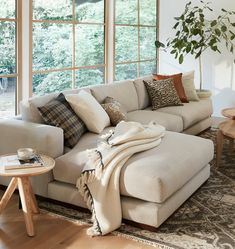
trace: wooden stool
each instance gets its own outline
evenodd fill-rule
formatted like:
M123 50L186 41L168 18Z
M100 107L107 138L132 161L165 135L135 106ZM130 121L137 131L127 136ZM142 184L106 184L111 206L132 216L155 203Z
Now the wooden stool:
M220 163L223 147L224 139L229 139L230 141L230 150L232 150L234 145L235 133L235 108L228 108L223 110L222 111L222 115L230 119L223 122L219 125L219 128L217 133L217 137L216 158L216 166L219 167L219 161Z
M33 222L33 214L38 214L39 212L36 199L32 189L29 177L39 175L47 172L53 169L55 163L54 159L44 155L40 155L43 161L44 166L32 168L19 169L5 170L4 165L0 164L0 175L3 176L12 177L11 181L0 202L0 214L5 208L16 188L18 187L20 198L22 204L22 208L24 215L25 223L28 236L34 236L35 232ZM1 156L0 161L1 163Z

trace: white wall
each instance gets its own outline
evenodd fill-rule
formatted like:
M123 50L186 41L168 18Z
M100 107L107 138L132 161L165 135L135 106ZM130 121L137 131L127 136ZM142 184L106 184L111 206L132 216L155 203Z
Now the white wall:
M202 57L203 65L203 88L211 90L213 94L214 116L220 116L221 109L228 107L235 106L235 65L233 62L233 58L231 54L227 52L226 48L222 45L222 54L215 53L208 50ZM175 22L174 17L181 15L184 9L185 5L190 0L179 0L175 1L169 0L160 0L160 41L165 42L170 36L174 35L172 28ZM195 84L198 89L199 86L199 78L198 61L188 54L184 63L180 65L177 60L175 60L173 56L162 51L160 53L160 62L159 73L169 73L185 72L195 70L196 75L195 80ZM222 8L235 11L235 0L212 0L212 7L215 11L211 15L211 17L216 17ZM200 0L192 0L193 4L199 4ZM235 15L233 20L235 22Z

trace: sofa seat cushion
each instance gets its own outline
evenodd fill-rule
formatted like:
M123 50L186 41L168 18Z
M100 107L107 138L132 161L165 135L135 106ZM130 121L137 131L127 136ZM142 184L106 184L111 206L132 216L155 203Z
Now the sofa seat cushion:
M130 158L122 169L120 180L120 186L121 194L125 196L129 196L152 202L162 203L169 197L178 190L190 180L212 160L214 147L212 141L198 137L174 132L166 132L166 134L159 146L141 153L136 154Z
M53 172L55 180L63 182L72 184L76 184L76 182L82 171L82 169L85 163L81 159L80 153L88 149L94 148L97 146L97 142L99 138L102 134L106 134L109 130L113 128L114 127L107 127L99 134L97 134L89 132L85 133L80 139L78 143L74 147L71 151L67 146L64 150L65 154L55 159L56 164L55 165L55 169L54 167Z
M158 109L158 112L162 112L175 115L182 117L183 121L183 128L184 130L197 123L202 120L206 119L212 115L212 103L211 99L202 99L201 101L195 102L184 103L184 105L182 106L176 106L166 107Z
M150 107L143 110L139 110L127 113L127 119L128 121L132 121L139 122L143 124L147 124L152 121L154 121L159 124L163 126L169 131L182 132L183 130L183 121L181 117L179 116L161 112L156 111L152 111L151 107Z
M159 146L150 150L136 154L130 158L122 169L120 179L120 188L122 196L129 196L148 201L161 203L179 189L193 177L198 172L209 163L213 156L213 145L212 141L189 135L172 132L166 132L166 134ZM53 171L55 180L75 185L77 180L80 175L85 162L81 161L80 153L85 150L96 146L98 135L86 132L75 147L66 154L56 159L56 165ZM105 133L111 128L106 128Z
M121 81L123 82L118 82L110 84L93 86L91 87L91 91L93 95L98 101L99 103L103 103L106 97L108 96L113 98L121 104L127 112L137 110L139 106L138 103L138 98L136 90L133 81Z

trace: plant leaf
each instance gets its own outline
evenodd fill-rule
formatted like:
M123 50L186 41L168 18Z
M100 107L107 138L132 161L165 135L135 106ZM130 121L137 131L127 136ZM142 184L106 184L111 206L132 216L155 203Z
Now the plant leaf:
M176 23L173 28L174 29L176 29L178 27L179 23L180 22L176 22Z
M226 32L227 30L227 28L224 24L221 28L222 33L223 32Z
M213 27L217 25L217 20L213 20L211 23L211 27Z
M184 60L183 54L181 54L179 58L179 64L182 64Z
M165 48L165 46L162 42L158 41L155 41L155 44L156 48L162 48L160 47Z
M191 43L189 43L186 48L186 51L188 54L191 50Z
M216 35L220 36L221 34L221 32L218 28L216 29L215 30Z

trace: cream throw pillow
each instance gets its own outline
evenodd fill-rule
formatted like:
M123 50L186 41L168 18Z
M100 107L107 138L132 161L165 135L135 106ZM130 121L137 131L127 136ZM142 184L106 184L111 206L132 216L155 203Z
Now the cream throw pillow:
M65 96L67 101L68 101L75 113L82 119L89 131L96 133L101 133L105 127L110 126L110 120L108 115L102 107L94 97L89 93L83 90L76 94L69 94Z
M182 76L182 82L185 92L186 96L189 101L198 101L200 100L196 92L196 91L194 83L194 71L190 71L192 72L184 73Z

